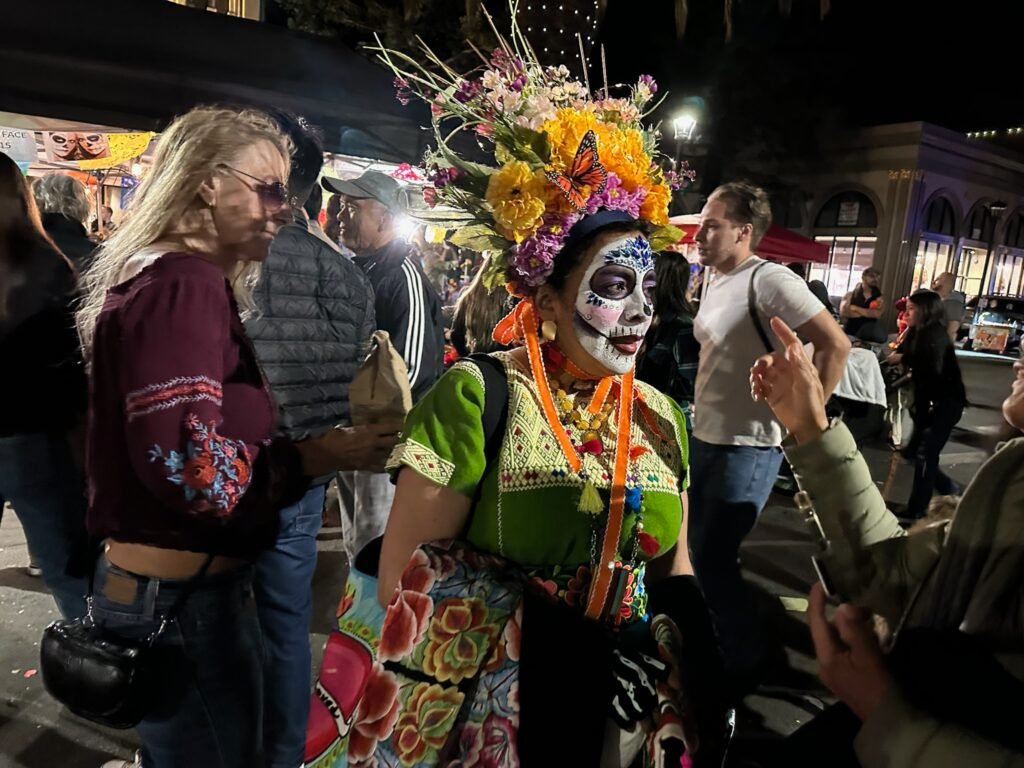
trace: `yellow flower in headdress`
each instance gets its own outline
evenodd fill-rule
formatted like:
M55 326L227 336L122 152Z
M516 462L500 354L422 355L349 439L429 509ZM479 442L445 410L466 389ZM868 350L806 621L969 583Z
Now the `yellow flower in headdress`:
M642 186L649 187L651 183L649 176L651 159L645 150L641 132L635 128L624 128L612 123L603 123L590 108L579 109L563 108L558 111L555 119L545 122L541 128L547 135L551 151L551 166L560 171L571 166L581 141L588 130L593 130L596 136L599 160L608 171L616 174L627 191L633 191Z
M492 209L497 230L501 235L518 243L535 232L545 211L544 176L534 172L525 161L511 161L490 176L485 199Z
M671 200L671 191L668 185L664 183L658 183L649 189L646 197L640 208L640 217L657 226L662 226L668 224L668 211Z

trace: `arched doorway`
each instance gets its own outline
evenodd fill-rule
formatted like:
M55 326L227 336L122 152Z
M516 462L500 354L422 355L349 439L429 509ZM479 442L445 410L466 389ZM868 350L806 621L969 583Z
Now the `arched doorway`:
M951 202L945 197L940 195L933 198L925 212L922 234L918 246L912 281L912 289L930 288L936 275L953 270L957 227L957 218Z
M826 285L831 296L843 296L860 281L862 271L873 264L877 238L875 232L878 225L878 212L876 206L866 194L855 190L847 190L831 196L819 210L814 220L814 239L827 245L830 256L827 264L813 265L808 278L822 280Z
M992 273L989 267L991 245L994 241L996 218L993 214L991 201L977 202L965 218L963 233L963 243L959 256L956 272L956 288L964 293L968 298L989 293Z
M988 292L999 295L1012 296L1024 296L1024 209L1019 209L1009 218L1003 238L1004 248L997 250L997 254L993 261L991 280Z

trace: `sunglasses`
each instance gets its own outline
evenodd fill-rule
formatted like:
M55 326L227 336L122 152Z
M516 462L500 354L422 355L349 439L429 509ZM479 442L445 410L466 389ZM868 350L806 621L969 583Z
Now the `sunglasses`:
M297 202L296 198L291 196L286 185L281 182L269 182L230 166L225 165L221 166L233 173L256 182L251 187L256 193L264 207L271 212L275 212L289 206L295 206Z

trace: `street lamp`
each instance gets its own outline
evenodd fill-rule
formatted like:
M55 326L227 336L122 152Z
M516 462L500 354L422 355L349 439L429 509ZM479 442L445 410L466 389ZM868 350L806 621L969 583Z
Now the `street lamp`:
M679 114L673 118L672 122L674 134L675 141L692 141L698 124L698 119L695 113L687 111Z

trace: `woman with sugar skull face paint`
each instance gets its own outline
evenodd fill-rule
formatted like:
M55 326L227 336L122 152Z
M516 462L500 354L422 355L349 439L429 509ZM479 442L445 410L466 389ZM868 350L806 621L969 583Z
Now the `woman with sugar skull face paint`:
M388 467L398 483L373 582L366 579L374 558L358 557L341 615L336 658L377 635L376 654L360 673L369 680L362 704L346 702L340 712L385 712L372 742L337 734L333 713L357 671L332 661L320 679L325 711L311 718L306 764L333 765L317 756L345 753L350 761L426 766L449 760L475 764L485 750L495 765L629 766L636 763L679 766L685 754L696 766L721 765L727 723L714 672L719 663L708 614L690 573L682 523L688 478L685 416L673 401L634 377L635 361L653 318L654 262L651 241L667 220L668 187L646 155L640 159L602 147L639 138L639 121L603 123L592 111L566 107L539 127L550 146L550 162L533 165L512 159L490 175L485 196L460 183L473 166L432 169L437 198L478 218L478 229L498 233L508 244L481 280L495 291L504 287L521 300L494 330L494 339L512 350L456 363L410 413ZM487 80L516 74L543 89L551 72L501 51ZM425 742L419 724L428 704L450 713L446 730ZM523 157L526 151L509 132L494 131L497 157ZM467 82L450 119L475 109L476 81ZM480 694L457 700L442 693L461 681ZM403 680L421 680L412 696L402 696ZM379 629L365 619L374 609L382 614ZM434 544L451 538L460 541L454 549ZM364 603L368 589L377 597L374 607ZM496 235L480 245L494 250Z

